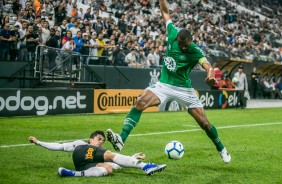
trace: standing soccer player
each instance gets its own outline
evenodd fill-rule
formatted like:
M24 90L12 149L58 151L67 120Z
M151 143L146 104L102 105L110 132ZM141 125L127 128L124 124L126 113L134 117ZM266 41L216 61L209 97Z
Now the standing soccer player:
M231 157L227 151L218 135L216 128L208 121L204 111L203 106L196 95L191 83L189 76L190 71L194 68L195 65L199 63L207 72L207 77L204 82L210 86L214 85L217 82L214 76L214 70L206 58L204 53L196 44L192 42L192 36L189 30L176 28L170 17L166 0L160 0L160 9L165 22L168 34L168 43L161 74L160 81L144 90L143 94L138 99L135 105L126 117L120 135L116 134L110 129L107 130L107 138L112 144L116 151L120 151L123 147L126 140L132 130L138 123L141 115L144 110L149 107L158 105L169 100L173 99L187 108L189 114L194 118L201 128L205 131L207 135L213 142L222 158L223 162L228 163L231 161Z

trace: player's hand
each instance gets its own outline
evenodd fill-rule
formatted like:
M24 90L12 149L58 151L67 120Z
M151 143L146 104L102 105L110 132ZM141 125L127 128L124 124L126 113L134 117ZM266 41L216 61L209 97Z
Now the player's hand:
M133 155L132 156L132 157L140 160L144 160L145 158L145 154L141 153L143 152L138 152L140 153L137 153Z
M205 83L210 86L213 86L215 84L219 84L217 80L213 77L209 77L205 79Z
M29 139L30 142L33 143L37 144L37 140L38 142L37 138L36 138L32 136L30 136Z

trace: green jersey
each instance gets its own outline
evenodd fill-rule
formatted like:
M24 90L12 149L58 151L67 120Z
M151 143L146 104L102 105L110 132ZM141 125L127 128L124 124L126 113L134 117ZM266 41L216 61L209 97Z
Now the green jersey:
M160 82L180 87L192 88L191 81L189 77L190 72L194 67L195 65L201 61L205 60L206 61L205 55L201 49L194 43L192 42L187 52L185 53L181 52L176 39L179 31L174 25L172 21L168 21L167 24L168 38L168 42L166 50L166 54L163 62L162 71L161 73Z

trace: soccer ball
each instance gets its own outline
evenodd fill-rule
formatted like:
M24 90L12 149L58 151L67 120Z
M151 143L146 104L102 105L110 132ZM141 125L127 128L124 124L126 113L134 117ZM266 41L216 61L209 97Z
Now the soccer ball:
M180 142L176 141L172 141L168 143L165 147L165 153L169 159L179 159L183 157L184 153L184 148L182 144Z
M232 80L233 83L237 83L239 81L237 77L233 77Z

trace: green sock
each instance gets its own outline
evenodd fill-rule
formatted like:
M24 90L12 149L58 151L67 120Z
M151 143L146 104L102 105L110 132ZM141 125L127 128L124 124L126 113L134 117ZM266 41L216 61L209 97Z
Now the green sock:
M216 128L212 125L211 124L211 128L209 132L207 130L206 133L208 136L213 142L216 147L217 150L220 151L224 148L224 146L221 141L218 135Z
M127 115L123 125L122 130L120 134L121 138L122 138L123 142L125 142L130 133L134 127L138 124L140 117L142 113L142 111L137 110L134 106Z

